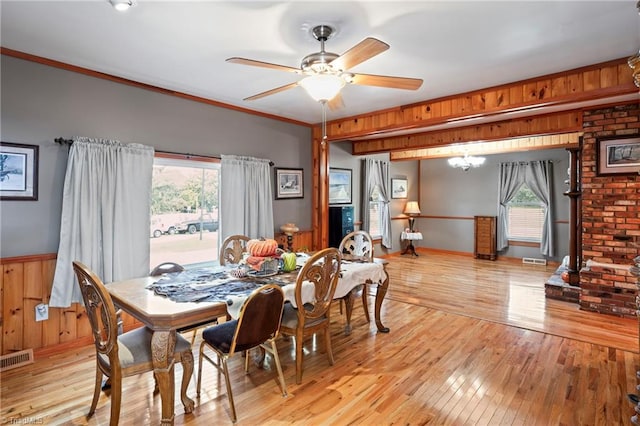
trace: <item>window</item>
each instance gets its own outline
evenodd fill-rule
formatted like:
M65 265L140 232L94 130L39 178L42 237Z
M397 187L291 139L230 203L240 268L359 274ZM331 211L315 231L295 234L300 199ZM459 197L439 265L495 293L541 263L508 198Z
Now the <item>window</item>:
M150 268L164 262L175 262L185 266L211 263L217 261L218 256L219 200L218 194L219 182L219 163L216 159L185 157L173 155L156 154L153 171L151 210L150 249Z
M372 238L380 237L382 234L381 224L382 222L382 215L383 203L380 197L379 187L376 185L370 196L369 201L369 229L368 231Z
M541 242L544 217L544 205L525 183L518 190L514 197L507 203L508 223L508 239L520 241Z

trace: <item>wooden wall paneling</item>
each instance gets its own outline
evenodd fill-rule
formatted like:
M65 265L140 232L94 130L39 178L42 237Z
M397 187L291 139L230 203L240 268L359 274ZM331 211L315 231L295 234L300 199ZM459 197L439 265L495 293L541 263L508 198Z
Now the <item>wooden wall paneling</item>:
M522 118L437 131L358 141L352 142L354 155L363 155L382 152L450 145L450 144L477 141L489 141L522 137L533 134L538 135L554 133L565 133L582 131L582 116L580 111L573 110L527 118Z
M74 303L69 307L61 308L60 311L61 314L60 319L60 343L72 341L77 338L77 327L78 307L78 303Z
M10 263L3 266L4 283L3 283L5 291L4 297L3 314L4 319L3 350L7 353L24 349L23 344L23 329L24 313L23 300L24 296L23 277L23 263Z
M52 346L60 343L60 332L61 310L60 308L53 308L49 307L49 319L42 322L42 347ZM43 293L43 298L48 304L50 300L56 263L56 259L43 260L43 276L44 280Z
M388 131L411 128L418 128L447 123L452 120L462 120L480 114L487 115L496 115L511 111L527 111L534 108L589 100L600 99L604 96L632 94L637 92L625 58L577 69L480 90L398 107L340 119L327 123L327 139L334 141L383 134ZM377 120L381 117L389 117L389 120Z
M37 260L23 263L24 309L23 336L23 344L24 348L38 348L42 347L43 331L43 321L36 321L35 309L37 305L43 302L43 287L44 283L42 267L42 261Z

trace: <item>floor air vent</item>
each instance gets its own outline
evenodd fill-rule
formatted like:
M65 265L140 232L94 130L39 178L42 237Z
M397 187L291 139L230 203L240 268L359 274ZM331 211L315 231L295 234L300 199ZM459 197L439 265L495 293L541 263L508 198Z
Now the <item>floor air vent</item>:
M32 349L28 349L0 356L0 373L10 369L30 364L34 362Z
M547 265L547 261L546 259L530 258L525 257L521 259L523 264L543 265Z

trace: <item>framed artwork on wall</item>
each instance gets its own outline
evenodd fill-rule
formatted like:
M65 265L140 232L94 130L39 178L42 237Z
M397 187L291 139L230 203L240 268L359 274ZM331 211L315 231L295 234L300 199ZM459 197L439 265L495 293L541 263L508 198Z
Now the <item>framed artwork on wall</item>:
M352 200L352 169L330 168L329 179L329 204L351 204Z
M408 179L404 178L391 178L391 198L396 199L407 198Z
M0 142L0 200L23 200L36 201L38 198L38 157L39 147L36 145L27 145L4 142Z
M276 199L283 199L302 198L304 197L303 190L304 187L303 182L303 169L299 168L275 168L276 195Z
M600 138L596 140L597 174L600 175L625 174L635 174L640 173L640 137L634 134L634 137L612 137Z

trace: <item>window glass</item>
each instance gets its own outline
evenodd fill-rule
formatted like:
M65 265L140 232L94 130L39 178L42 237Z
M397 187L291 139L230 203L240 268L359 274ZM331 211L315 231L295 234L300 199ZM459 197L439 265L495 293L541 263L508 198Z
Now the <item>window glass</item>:
M218 195L219 181L219 162L205 158L170 158L156 157L154 160L151 207L150 252L150 269L163 262L175 262L187 267L216 263L218 257L219 199Z
M517 193L507 205L508 217L508 238L512 240L540 242L541 240L545 208L540 200L525 183L519 189Z
M371 238L380 237L382 233L381 228L381 224L382 206L383 204L380 198L380 193L377 184L370 195L369 204L369 228L368 232L373 237Z

